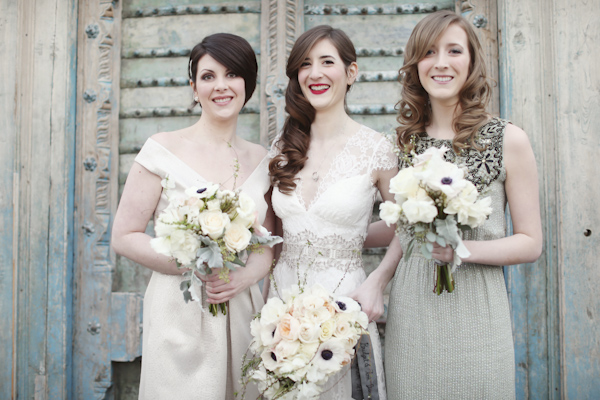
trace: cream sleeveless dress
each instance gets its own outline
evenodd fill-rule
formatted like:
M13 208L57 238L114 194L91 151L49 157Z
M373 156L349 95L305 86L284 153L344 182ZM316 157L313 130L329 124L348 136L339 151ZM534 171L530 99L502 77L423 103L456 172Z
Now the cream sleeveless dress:
M240 385L242 358L251 340L249 324L253 315L259 311L264 303L259 288L255 285L229 301L229 312L227 316L220 314L214 317L208 311L204 313L197 302L185 303L180 289L181 277L153 272L144 298L142 370L139 395L139 399L216 399L234 399L234 392L241 392ZM184 192L189 186L201 186L207 181L163 146L152 139L148 139L134 161L163 179L168 174L170 180L176 184L171 193ZM267 207L264 197L270 186L268 174L268 159L266 156L239 188L253 198L257 206L260 222L264 221ZM155 212L155 219L169 203L163 191ZM248 385L247 398L256 398L258 394L256 388Z
M282 252L273 273L269 296L280 296L283 290L301 281L308 287L318 283L335 294L345 295L357 288L367 278L362 263L361 252L371 218L374 203L378 191L372 179L374 170L389 170L397 167L397 157L390 142L380 134L362 125L348 140L344 148L335 158L328 172L320 179L317 192L310 204L305 204L302 195L302 180L297 180L297 187L291 195L284 194L274 187L272 198L273 209L282 222L284 243ZM351 376L349 366L330 378L321 396L323 400L347 400L352 398ZM386 399L380 340L375 323L370 323L369 328L377 370L380 399Z

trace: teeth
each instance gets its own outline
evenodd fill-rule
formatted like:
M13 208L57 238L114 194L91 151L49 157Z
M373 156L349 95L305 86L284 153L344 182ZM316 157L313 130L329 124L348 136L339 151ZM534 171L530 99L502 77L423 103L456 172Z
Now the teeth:
M228 101L232 98L220 98L218 99L214 99L214 102L219 103L223 103Z
M437 77L433 77L433 80L441 82L447 82L451 80L453 78L451 77L439 77L435 76Z
M310 89L315 90L324 90L328 88L328 85L314 85L310 87L312 88Z

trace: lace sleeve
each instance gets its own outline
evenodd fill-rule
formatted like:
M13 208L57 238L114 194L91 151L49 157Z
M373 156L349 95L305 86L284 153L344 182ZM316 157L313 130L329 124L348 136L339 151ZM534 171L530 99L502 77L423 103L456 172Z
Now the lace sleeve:
M279 142L282 135L282 131L276 135L276 136L272 142L267 155L268 158L271 159L280 154L281 150L280 149L280 144Z
M382 135L376 146L372 156L371 171L378 170L390 170L398 167L398 160L397 147L394 143L393 137L386 135Z

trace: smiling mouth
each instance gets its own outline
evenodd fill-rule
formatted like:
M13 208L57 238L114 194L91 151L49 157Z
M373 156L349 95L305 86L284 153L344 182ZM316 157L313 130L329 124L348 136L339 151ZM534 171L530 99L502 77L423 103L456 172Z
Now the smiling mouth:
M451 81L453 78L454 77L446 76L435 76L431 78L434 80L434 81L443 83Z
M217 98L213 99L213 103L214 102L218 104L223 104L228 102L232 100L232 97L226 97L222 98Z
M329 89L329 85L326 85L322 84L320 85L310 85L309 88L313 94L320 94L324 93Z

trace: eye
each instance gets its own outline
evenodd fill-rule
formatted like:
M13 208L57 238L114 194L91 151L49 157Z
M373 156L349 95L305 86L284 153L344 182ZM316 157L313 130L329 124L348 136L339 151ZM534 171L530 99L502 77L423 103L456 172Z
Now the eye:
M228 74L227 72L227 77L230 78L236 78L239 76L236 73L230 72Z
M209 73L207 73L202 75L201 75L200 79L203 80L209 80L213 78L214 77L213 74Z
M302 68L307 67L311 65L310 63L311 62L305 61L301 64L300 68Z
M434 53L434 51L430 49L430 50L427 51L425 55L426 57L429 56L433 55Z
M323 61L323 64L327 65L331 65L335 64L334 60L331 59L327 59Z
M451 54L461 54L464 52L460 49L456 48L452 49L450 51Z

